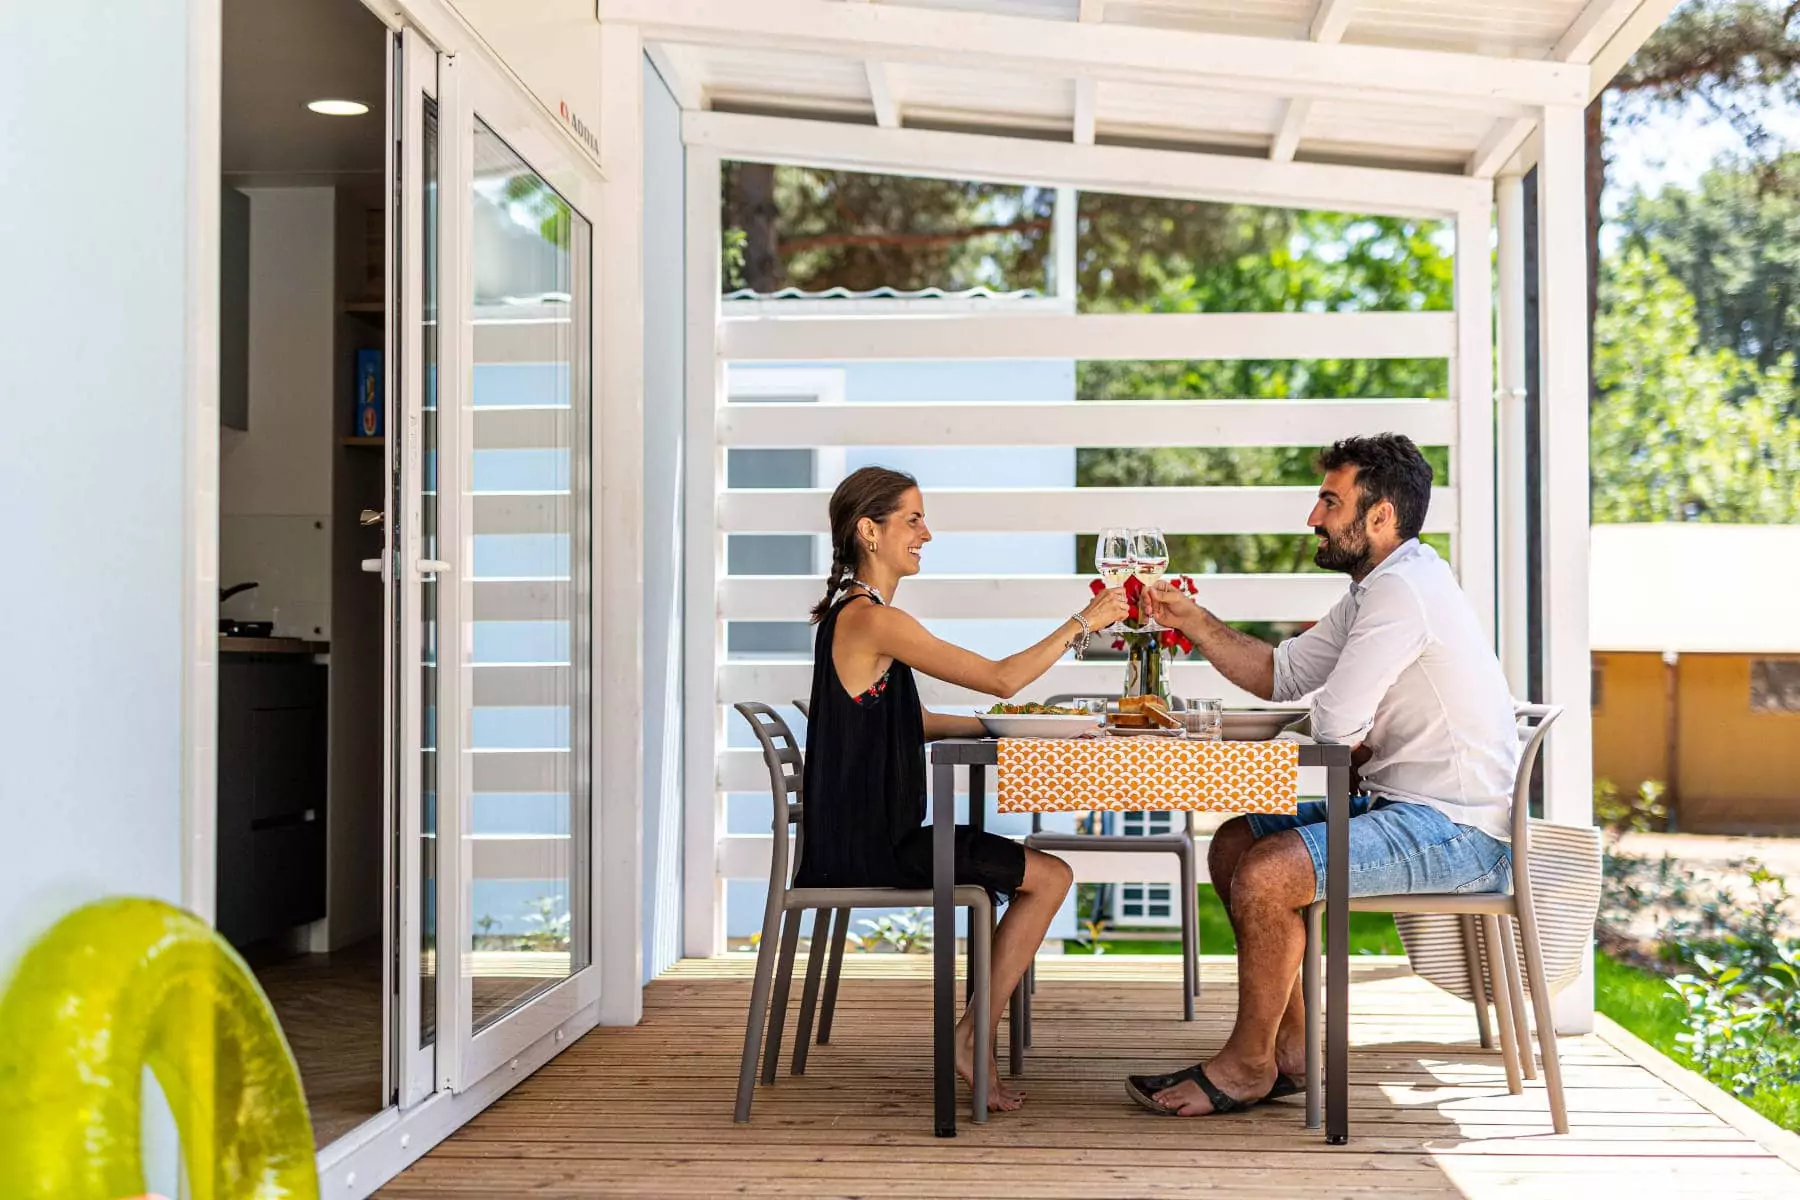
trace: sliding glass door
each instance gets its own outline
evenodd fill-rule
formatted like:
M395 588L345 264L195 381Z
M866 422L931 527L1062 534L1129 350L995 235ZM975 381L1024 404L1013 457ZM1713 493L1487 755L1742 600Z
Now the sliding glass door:
M597 180L553 125L511 85L464 61L444 68L446 107L455 120L443 140L445 235L460 250L455 278L442 292L440 419L436 423L437 541L447 569L439 576L437 657L442 705L437 716L438 846L456 859L440 863L438 944L460 968L438 988L439 1074L465 1087L597 998L593 929L592 558L593 195ZM454 1040L454 1063L442 1052Z

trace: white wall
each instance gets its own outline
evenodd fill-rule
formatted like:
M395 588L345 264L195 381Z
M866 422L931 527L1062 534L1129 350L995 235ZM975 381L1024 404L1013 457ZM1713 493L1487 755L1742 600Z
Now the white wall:
M645 64L644 223L644 386L645 392L644 605L644 965L646 981L667 968L680 956L683 720L681 580L684 401L684 161L678 104L647 60Z
M349 420L335 422L333 409L342 390L335 386L335 191L331 187L243 189L250 200L249 429L221 431L220 492L220 573L223 584L254 580L261 586L226 602L225 616L277 620L276 634L326 640L330 639L332 470L334 430Z
M0 289L0 544L6 545L6 576L0 587L0 818L0 974L8 974L28 941L69 910L98 897L127 893L180 900L182 816L183 511L188 172L188 1L144 0L129 4L0 4L0 220L9 285ZM175 1194L171 1174L159 1169L150 1181L154 1190ZM154 1156L166 1164L169 1133L152 1136Z

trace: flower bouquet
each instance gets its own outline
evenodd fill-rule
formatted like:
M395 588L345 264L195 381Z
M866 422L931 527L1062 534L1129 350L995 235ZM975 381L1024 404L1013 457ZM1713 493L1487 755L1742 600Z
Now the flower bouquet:
M1194 644L1177 630L1165 628L1152 632L1143 628L1148 622L1142 603L1144 584L1134 575L1127 578L1122 586L1130 609L1122 623L1128 630L1114 638L1111 649L1127 651L1126 676L1122 694L1127 696L1152 694L1168 699L1168 682L1165 659L1168 651L1177 650L1184 655L1192 652ZM1176 588L1190 595L1197 595L1197 586L1191 578L1184 575L1167 579ZM1098 594L1106 585L1096 578L1090 585L1091 592Z

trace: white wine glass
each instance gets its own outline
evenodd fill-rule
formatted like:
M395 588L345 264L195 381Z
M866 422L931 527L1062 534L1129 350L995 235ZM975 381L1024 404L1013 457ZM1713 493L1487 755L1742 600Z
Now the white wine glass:
M1132 553L1132 539L1130 531L1122 528L1110 528L1102 531L1096 543L1095 566L1105 586L1110 589L1121 588L1134 571L1135 565ZM1122 622L1116 622L1103 631L1116 634L1130 631Z
M1130 541L1133 572L1146 590L1153 589L1168 568L1169 553L1163 533L1159 528L1148 527L1131 530ZM1147 608L1142 629L1146 632L1160 632L1166 628L1147 615Z

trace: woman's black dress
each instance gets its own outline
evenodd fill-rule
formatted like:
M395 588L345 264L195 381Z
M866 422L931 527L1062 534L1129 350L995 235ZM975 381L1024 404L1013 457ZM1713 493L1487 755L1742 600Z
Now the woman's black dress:
M836 603L821 621L817 633L804 766L803 851L794 882L797 887L876 887L929 888L932 883L931 833L923 827L926 810L925 743L921 703L911 668L896 659L878 683L857 697L850 696L840 682L832 655L837 618L851 602L878 602L858 592ZM955 845L956 883L981 886L998 895L1011 895L1022 883L1025 861L1023 848L1011 839L958 825Z

